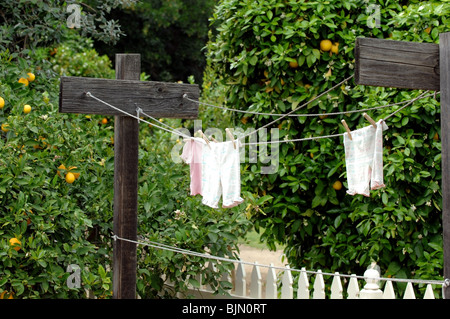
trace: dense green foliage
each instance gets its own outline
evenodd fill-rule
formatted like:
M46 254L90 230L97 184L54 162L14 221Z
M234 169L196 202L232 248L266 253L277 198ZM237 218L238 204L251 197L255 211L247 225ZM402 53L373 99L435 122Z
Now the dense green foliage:
M442 278L442 246L440 170L441 158L439 101L431 97L418 101L387 120L388 129L384 134L384 175L386 187L372 192L370 198L359 195L351 196L346 194L345 158L342 137L279 144L279 170L274 174L260 174L261 163L243 165L243 186L248 200L247 213L254 222L256 229L264 228L261 238L273 248L275 243L286 244L285 252L291 267L355 273L362 273L373 259L378 263L384 276L428 278ZM208 45L208 71L205 78L204 98L211 102L220 96L229 107L261 112L286 113L353 74L355 65L354 46L356 37L375 37L396 40L438 43L440 33L449 31L450 3L434 1L312 1L268 0L250 1L222 0L216 9L213 20L216 31ZM419 95L420 91L358 86L352 80L308 105L296 113L319 113L355 110L409 100ZM280 130L280 139L292 139L346 132L339 122L344 118L352 130L369 125L359 112L337 116L285 118L277 124ZM236 126L257 128L274 119L267 116L236 113L231 115ZM375 120L384 118L400 107L396 106L368 113ZM339 44L337 53L321 50L320 43L324 38ZM379 9L380 24L375 24L375 12L374 8ZM342 189L332 188L337 179L343 183Z
M126 36L121 38L114 46L98 41L95 46L98 51L107 55L112 59L115 53L141 53L142 69L145 73L150 75L153 81L187 81L188 77L193 76L196 83L201 83L206 60L202 51L208 39L208 20L212 13L215 0L144 0L125 10L113 10L111 14L120 24Z
M0 124L4 125L0 135L0 240L0 298L86 298L86 288L97 298L110 298L112 293L112 274L111 269L112 247L114 148L114 118L83 114L62 114L58 112L59 96L59 76L74 76L114 78L114 71L110 59L93 49L93 42L76 29L70 30L62 26L57 37L50 41L51 29L35 29L33 37L49 41L24 42L9 38L3 28L0 61L0 95L6 103L0 110ZM166 133L141 122L139 161L139 235L146 239L200 252L207 251L215 255L233 257L236 250L237 238L247 230L249 223L237 210L208 209L200 204L200 198L189 196L189 166L178 162L182 143ZM198 285L197 275L201 275L203 283L209 283L219 291L229 288L229 283L220 280L222 271L231 266L217 262L215 271L204 269L205 260L138 245L137 290L141 298L160 297L170 298L185 291L188 284ZM20 17L20 24L29 25L35 18L30 12L45 16L45 11L56 13L46 18L48 25L66 24L65 6L58 7L47 1L21 1L18 7L25 10ZM79 266L81 273L80 288L72 287L67 283L74 283L70 265ZM5 1L0 6L3 16L17 15L12 6L13 1ZM64 177L69 171L78 177L69 184ZM20 78L27 78L31 72L35 77L24 84L18 82ZM19 246L10 245L11 237L20 240ZM31 105L31 113L23 112L25 104ZM180 126L180 120L172 120L169 125ZM107 4L114 1L103 1L98 9ZM166 285L169 280L173 286Z
M51 58L49 49L35 49L36 55L28 55L26 60L7 53L2 54L0 94L5 100L5 106L0 112L0 122L8 125L8 132L2 131L1 142L2 156L0 162L0 239L1 247L0 290L14 293L14 298L41 298L56 297L61 298L82 296L83 292L79 290L70 290L65 282L70 273L66 271L68 265L75 264L82 269L90 269L81 273L84 286L99 295L109 291L110 277L105 271L108 261L110 239L103 236L104 243L94 241L95 230L110 231L109 221L112 215L112 182L113 154L111 143L112 126L104 127L99 124L100 117L91 118L81 115L58 115L58 76L51 70L52 66L59 69L59 54ZM17 82L24 72L33 72L36 78L26 86ZM68 169L81 175L72 185L65 182L65 175ZM17 251L11 248L9 241L13 236L21 241L21 249ZM23 109L25 104L31 105L31 113L24 114ZM103 70L110 68L110 64L105 64ZM82 61L74 59L75 64Z
M64 2L57 0L33 1L22 1L4 0L1 5L0 25L1 39L0 46L1 50L9 49L12 53L28 49L33 49L39 46L45 46L62 41L67 31L67 27L74 27L80 30L83 36L89 36L107 42L115 42L123 33L115 22L106 16L111 9L125 5L131 5L135 0L122 1L110 0L103 1L92 0L85 3L81 1L72 1ZM74 5L74 7L69 7L69 5ZM76 20L78 25L74 25ZM74 19L77 14L77 20Z

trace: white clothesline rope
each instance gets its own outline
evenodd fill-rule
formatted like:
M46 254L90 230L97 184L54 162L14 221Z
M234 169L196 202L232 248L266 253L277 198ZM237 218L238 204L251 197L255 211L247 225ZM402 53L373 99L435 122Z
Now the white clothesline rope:
M306 102L296 108L274 120L253 131L249 133L239 137L238 139L242 139L242 140L251 135L252 135L261 130L272 125L277 122L299 110L311 103L320 98L324 95L327 94L343 84L355 76L351 75L337 84L333 86L327 90L318 95L309 101Z
M330 276L337 276L347 278L368 279L365 276L351 275L313 271L301 269L290 268L272 265L262 264L235 259L211 255L206 253L201 253L188 250L164 244L147 240L145 242L141 241L132 240L113 235L113 240L119 240L129 242L138 245L150 247L157 249L165 250L188 255L219 261L262 267L275 269L284 271L288 270L292 272L303 272L309 274L320 274ZM444 280L429 280L415 279L393 278L385 278L381 277L377 280L386 281L409 283L408 282L419 284L424 284L441 285L446 288L450 283L448 279Z
M140 118L139 113L146 115L142 112L141 112L139 108L137 108L137 113L138 115L134 115L123 110L99 98L93 95L89 92L86 92L86 96L90 97L98 101L99 102L104 104L126 115L136 119L139 121L146 123L152 126L154 126L160 129L170 133L182 136L185 138L192 139L192 137L185 134L179 131L177 131L169 126L165 124L161 123L155 119L155 121L159 122L160 124L170 128L170 129L165 128L159 125L152 123Z
M181 136L187 139L192 139L194 138L181 132L164 123L159 122L158 120L142 111L142 109L138 107L136 109L137 115L131 114L93 95L87 91L86 96L93 98L98 101L126 115L170 133ZM433 95L435 94L426 94L430 91L426 91L417 97L410 100L388 105L376 107L370 109L356 110L345 112L339 112L323 114L316 114L317 116L328 115L326 114L337 115L349 113L364 112L401 104L406 103L406 104L383 119L385 120L391 117L416 101ZM279 143L300 142L304 141L338 137L345 135L347 133L338 133L340 134L326 135L295 139L287 139L271 141L261 141L257 142L241 143L242 146L249 145L275 144ZM267 124L262 127L243 136L238 137L238 139L243 139L248 136L251 135L281 119L280 118ZM158 123L158 125L147 121L139 117L141 113L143 115ZM309 102L292 111L296 111L311 102L310 100ZM289 112L284 115L288 116ZM323 94L327 94L326 90Z
M316 113L294 114L289 114L288 117L309 117L330 116L343 115L347 114L367 112L404 104L412 100L406 100L408 101L403 101L385 105L357 110L352 110L335 112L325 113ZM183 97L189 101L202 105L234 112L249 114L257 115L270 116L283 116L284 114L275 113L271 113L257 112L237 109L224 107L199 101L189 98L187 94L184 94ZM432 96L435 96L436 92L422 97L424 98ZM307 101L308 104L313 101Z

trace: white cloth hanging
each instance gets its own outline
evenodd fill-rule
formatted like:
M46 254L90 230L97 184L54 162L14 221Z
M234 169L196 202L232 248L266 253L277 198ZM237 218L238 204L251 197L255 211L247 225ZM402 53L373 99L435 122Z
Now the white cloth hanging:
M383 120L379 120L375 128L371 125L351 132L351 140L347 133L344 136L345 155L347 179L348 188L347 193L351 195L360 194L370 197L370 189L374 190L384 187L383 168L383 131L389 129Z

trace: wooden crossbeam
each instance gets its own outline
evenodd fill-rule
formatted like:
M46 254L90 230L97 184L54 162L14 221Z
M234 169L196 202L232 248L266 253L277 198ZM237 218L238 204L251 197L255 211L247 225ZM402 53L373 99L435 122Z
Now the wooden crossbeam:
M91 114L114 115L123 116L124 114L87 96L86 93L89 92L96 97L113 105L130 114L136 114L136 106L140 107L142 111L151 116L159 118L171 118L194 119L198 117L198 106L196 103L183 98L185 92L191 99L198 100L199 96L199 89L198 85L135 80L122 80L76 77L61 77L60 86L60 95L59 112L64 113L74 113Z
M355 84L375 86L403 88L407 89L440 90L439 45L431 43L422 43L398 41L373 38L357 38L355 45Z

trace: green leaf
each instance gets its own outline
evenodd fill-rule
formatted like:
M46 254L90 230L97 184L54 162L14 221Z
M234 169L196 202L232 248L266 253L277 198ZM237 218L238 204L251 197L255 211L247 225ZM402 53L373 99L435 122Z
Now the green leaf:
M310 67L315 63L316 59L317 58L313 55L315 54L311 54L307 56L306 59L306 60L308 67Z
M315 208L322 204L323 199L320 195L316 195L312 201L311 207L314 208Z
M383 192L382 195L382 201L384 205L387 205L388 203L389 198L387 193L385 192Z
M249 63L253 66L254 66L256 65L258 61L258 57L257 56L253 56L249 59Z
M261 197L257 200L257 205L262 205L266 202L271 202L273 198L273 196L269 195L265 195Z
M209 238L213 243L217 242L218 238L218 235L215 233L210 232L207 234Z
M189 280L188 280L190 285L191 285L195 288L200 288L200 284L198 280L194 278L190 277L189 276Z
M337 228L339 227L342 222L342 218L341 215L339 215L335 218L334 223L334 227Z

